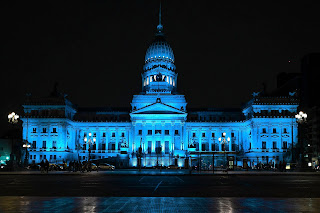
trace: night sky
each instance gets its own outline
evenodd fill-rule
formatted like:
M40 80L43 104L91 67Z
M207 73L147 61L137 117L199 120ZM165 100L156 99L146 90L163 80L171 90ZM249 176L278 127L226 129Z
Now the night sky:
M59 82L59 90L68 94L71 101L80 106L102 106L129 107L133 95L141 92L141 75L145 52L154 37L158 20L159 1L100 1L78 1L58 2L54 1L43 3L32 1L3 1L0 6L2 39L1 76L1 90L0 123L1 127L7 126L7 115L11 110L19 111L26 93L30 93L34 96L47 96L52 90L55 82ZM262 90L262 84L266 83L269 91L275 88L277 74L281 72L300 72L300 60L304 54L320 51L320 43L319 4L303 1L298 4L293 1L258 1L254 4L249 4L244 1L162 1L162 22L167 39L174 51L178 77L178 91L186 96L188 107L239 107L250 98L252 92Z

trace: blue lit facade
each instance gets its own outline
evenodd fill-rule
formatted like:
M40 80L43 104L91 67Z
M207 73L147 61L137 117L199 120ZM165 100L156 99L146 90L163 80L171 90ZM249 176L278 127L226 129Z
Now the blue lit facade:
M175 165L182 167L196 166L201 164L204 169L212 169L212 160L214 155L215 166L229 165L230 169L234 165L241 166L246 164L252 166L258 163L278 163L282 161L290 162L292 146L297 143L297 126L294 116L297 111L298 101L292 94L285 97L269 97L256 93L243 109L191 109L187 111L187 103L184 95L177 92L177 76L173 51L167 42L162 31L163 27L159 23L154 41L147 50L142 75L142 93L133 96L130 109L117 109L105 108L87 109L75 107L67 98L56 91L47 98L37 98L29 97L24 105L23 128L23 138L31 144L29 151L29 163L38 163L42 160L47 159L52 162L80 160L97 159L109 162L121 168L136 167L140 164L147 167L162 165ZM89 145L88 140L94 138L95 142Z

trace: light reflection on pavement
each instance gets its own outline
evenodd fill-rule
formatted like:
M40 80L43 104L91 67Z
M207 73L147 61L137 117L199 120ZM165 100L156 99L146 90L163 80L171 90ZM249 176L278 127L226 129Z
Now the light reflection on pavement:
M285 212L317 212L320 208L320 198L226 198L228 197L216 198L186 197L44 197L22 196L4 196L0 198L0 212L200 212Z

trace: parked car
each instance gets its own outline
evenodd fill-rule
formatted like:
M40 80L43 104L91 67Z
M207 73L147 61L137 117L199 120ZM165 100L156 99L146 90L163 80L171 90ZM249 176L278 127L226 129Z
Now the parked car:
M96 164L92 163L91 164L91 170L95 171L99 169L98 168Z
M104 170L114 170L115 168L115 166L105 163L101 163L99 166L99 169Z
M180 169L182 168L175 165L170 165L166 168L171 169Z
M27 166L26 169L31 170L38 170L36 171L40 170L40 167L42 167L38 164L31 164Z
M56 164L49 164L49 171L59 171L63 170L63 166Z

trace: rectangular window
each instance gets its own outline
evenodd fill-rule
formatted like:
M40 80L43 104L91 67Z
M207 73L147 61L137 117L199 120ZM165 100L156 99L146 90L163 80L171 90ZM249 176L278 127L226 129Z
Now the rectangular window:
M179 130L175 130L175 135L179 135Z
M53 141L52 144L52 148L54 149L58 148L57 147L56 141Z
M44 159L46 159L46 155L44 155Z
M212 144L212 151L219 151L219 146L216 142L215 144Z
M57 133L57 132L56 128L53 128L52 133Z
M53 156L51 155L50 155L50 159L51 161Z
M160 141L156 141L156 153L159 154L160 154L162 150L161 151L161 146Z
M249 150L251 150L251 143L249 143Z
M165 141L165 154L169 154L169 141Z
M42 160L42 155L40 155L40 160Z
M96 144L95 142L92 146L92 150L96 150Z
M36 159L36 155L34 155L34 161Z
M44 127L42 133L47 133L47 129L45 128Z
M151 153L152 149L152 141L148 141L148 153Z
M169 135L169 130L165 130L165 135Z
M142 135L142 130L138 130L138 135Z
M94 132L93 135L93 137L96 137L96 132Z
M192 133L192 137L196 137L196 133Z
M276 133L276 128L273 128L273 133Z
M202 151L209 151L207 149L208 147L208 143L203 143L201 149L202 147Z
M33 129L32 133L36 133L36 128L33 128Z
M125 133L123 131L121 134L121 137L125 137Z
M266 128L263 128L262 131L262 133L266 133Z
M36 141L33 141L32 144L32 148L35 149L36 149Z
M283 141L283 144L282 149L287 149L287 142L285 141Z
M288 133L286 128L284 128L283 131L283 133Z
M231 136L231 137L235 137L234 133L232 131Z
M85 131L84 133L84 137L87 137L87 133Z
M205 133L202 133L202 137L205 137Z
M102 137L106 137L106 133L104 131Z
M106 145L107 144L103 143L101 148L102 150L106 150Z
M83 144L83 150L86 150L86 144Z
M273 149L277 149L277 142L274 141L273 144Z
M266 142L264 140L262 143L262 149L266 149Z
M32 159L32 155L30 155L30 159Z
M221 149L222 151L226 151L225 148L225 144L221 144Z
M213 139L215 137L215 133L213 131L212 135Z
M54 155L54 160L56 160L56 155Z
M43 141L42 148L44 148L45 150L46 146L46 141Z
M232 144L231 148L233 149L230 151L236 151L236 144Z
M161 130L155 130L155 134L161 134Z
M112 137L115 137L115 132L112 132Z
M152 130L148 130L148 135L152 135Z

